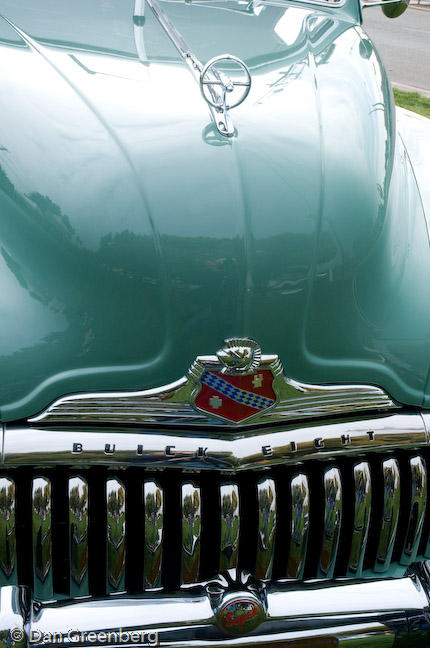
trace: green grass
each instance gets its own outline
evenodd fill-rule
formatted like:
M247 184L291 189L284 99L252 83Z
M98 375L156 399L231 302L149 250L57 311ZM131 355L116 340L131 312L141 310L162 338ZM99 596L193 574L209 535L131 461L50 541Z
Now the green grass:
M422 96L414 92L407 92L394 88L393 87L394 96L396 104L401 107L420 114L426 117L430 118L430 99Z

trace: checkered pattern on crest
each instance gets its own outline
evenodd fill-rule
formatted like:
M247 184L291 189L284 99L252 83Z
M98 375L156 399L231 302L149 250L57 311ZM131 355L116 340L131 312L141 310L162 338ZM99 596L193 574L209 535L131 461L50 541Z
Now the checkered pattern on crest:
M201 382L207 385L216 391L239 403L243 404L256 409L265 409L273 405L275 401L259 395L238 388L226 381L210 372L205 371L201 378Z

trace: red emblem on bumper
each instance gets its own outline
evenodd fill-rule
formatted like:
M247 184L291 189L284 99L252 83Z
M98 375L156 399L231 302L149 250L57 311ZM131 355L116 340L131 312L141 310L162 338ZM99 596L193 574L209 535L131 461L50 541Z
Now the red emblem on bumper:
M216 612L216 618L219 626L227 635L234 636L239 636L247 634L259 626L265 620L265 611L262 602L252 595L245 592L237 592L239 593L227 595L220 607Z

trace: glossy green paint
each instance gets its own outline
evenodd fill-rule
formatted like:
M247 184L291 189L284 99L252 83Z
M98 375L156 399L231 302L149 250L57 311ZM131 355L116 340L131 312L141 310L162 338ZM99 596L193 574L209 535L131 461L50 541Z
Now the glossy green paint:
M227 51L244 59L251 69L253 84L249 98L231 114L238 133L232 142L215 133L197 84L150 13L143 27L133 24L133 2L19 2L0 0L0 12L32 38L25 43L5 21L0 21L0 322L0 400L2 420L10 421L35 414L56 397L75 391L151 388L180 378L197 354L212 354L227 336L251 336L259 341L265 353L279 353L290 377L314 383L374 383L403 403L422 405L429 366L430 318L430 251L422 205L406 152L395 133L393 100L386 75L372 44L360 28L358 4L350 0L339 10L293 2L265 5L254 15L235 2L190 4L165 2L164 7L202 62ZM139 61L134 40L143 37L149 63Z

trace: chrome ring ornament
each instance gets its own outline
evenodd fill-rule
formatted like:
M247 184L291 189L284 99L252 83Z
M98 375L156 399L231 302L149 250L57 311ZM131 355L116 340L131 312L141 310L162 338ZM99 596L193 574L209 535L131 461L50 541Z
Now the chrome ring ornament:
M248 67L242 60L235 56L230 54L225 54L211 58L204 66L200 75L200 85L202 96L208 104L217 110L228 110L236 107L242 103L248 95L251 87L251 75ZM243 80L232 80L221 68L227 64L230 68L233 62L240 70L244 72ZM242 87L243 91L238 98L228 104L227 98L230 94L232 98L236 87Z

